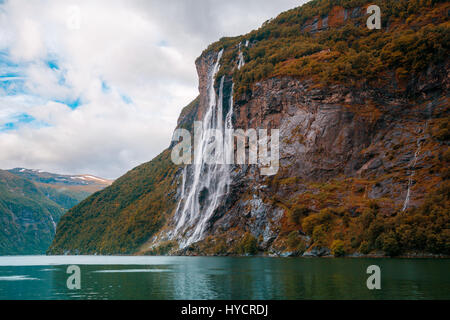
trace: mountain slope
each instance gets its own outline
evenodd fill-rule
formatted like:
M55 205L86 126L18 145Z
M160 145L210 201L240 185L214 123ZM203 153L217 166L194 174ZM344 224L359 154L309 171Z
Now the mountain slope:
M448 1L402 1L316 0L284 13L247 35L223 39L211 45L196 61L200 95L180 116L179 127L192 128L193 120L201 120L219 104L210 101L211 91L223 108L222 120L230 109L234 111L231 120L234 128L249 129L280 128L280 171L274 176L262 176L256 166L232 166L227 173L230 180L228 187L208 216L199 217L199 212L179 211L187 200L182 198L198 181L192 179L195 167L178 168L170 162L170 148L150 162L131 171L105 190L96 194L68 212L62 219L49 254L66 253L226 254L263 253L290 255L309 255L366 253L405 254L419 252L450 254L449 150L449 42ZM366 9L369 4L378 4L382 11L382 30L366 29ZM201 212L210 204L214 185L194 193ZM193 235L200 220L204 223L199 242ZM211 78L217 66L216 78ZM185 240L195 238L194 244Z
M56 223L65 211L55 203L47 198L41 190L32 182L28 180L14 175L6 171L0 170L0 255L23 254L37 254L45 252L52 240L55 233Z
M8 171L13 174L24 178L34 182L47 197L65 209L70 209L93 193L103 189L111 184L111 180L100 178L90 175L63 175L45 172L41 170L34 170L22 168L16 168Z
M110 181L90 176L65 176L34 170L20 168L7 171L0 170L0 255L31 254L41 254L46 252L54 237L57 223L62 215L69 209L96 191L103 189Z
M176 204L171 199L175 195L170 193L174 184L176 168L170 160L170 152L166 151L150 162L142 165L132 170L104 190L93 195L75 207L63 216L57 230L58 235L50 248L50 253L61 254L70 251L70 253L102 254L107 253L131 253L138 249L138 245L142 243L163 226L166 218Z

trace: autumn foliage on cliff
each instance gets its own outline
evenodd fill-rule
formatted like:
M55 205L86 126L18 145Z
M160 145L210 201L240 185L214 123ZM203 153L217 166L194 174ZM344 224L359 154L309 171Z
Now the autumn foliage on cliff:
M368 2L361 0L316 0L281 14L258 29L244 36L232 38L224 38L210 46L207 51L225 49L222 61L222 67L218 75L232 74L236 85L236 95L251 92L251 84L271 77L288 76L300 78L310 77L322 84L343 83L355 84L366 83L376 84L386 77L386 73L392 73L401 80L407 81L432 64L438 64L444 62L448 55L450 40L450 24L448 20L449 2L437 0L408 0L388 1L380 0ZM382 30L369 30L366 26L367 15L366 10L369 4L376 4L381 8L382 18ZM246 64L241 70L235 68L240 42ZM244 46L247 40L250 45Z

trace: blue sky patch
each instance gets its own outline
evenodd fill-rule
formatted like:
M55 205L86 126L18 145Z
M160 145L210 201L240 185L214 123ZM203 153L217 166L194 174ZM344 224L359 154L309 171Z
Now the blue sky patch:
M13 116L10 120L10 121L2 125L0 125L0 132L5 131L13 130L18 128L21 124L28 124L36 120L35 119L34 117L28 114L24 113Z
M123 94L122 93L121 97L123 101L127 104L129 104L133 103L132 99L128 96Z
M59 66L55 60L49 60L51 61L47 61L47 65L50 69L55 70L59 70Z
M19 67L19 65L11 61L11 60L9 57L9 53L6 51L1 51L0 49L0 68L7 67Z
M109 85L104 81L102 81L102 91L105 93L107 93L111 91L111 89Z
M2 88L6 95L15 95L20 94L24 92L24 79L20 77L8 75L9 76L0 76L0 88L1 90Z
M75 109L81 105L81 98L77 98L76 100L66 102L66 105L70 107L70 108L74 110Z
M73 110L74 110L79 107L82 103L81 104L81 99L80 97L74 100L52 100L55 102L67 105L67 106Z
M7 51L0 51L0 88L4 94L9 95L15 95L20 94L24 92L24 87L25 79L23 76L23 70L19 65L15 63L10 60L9 55Z

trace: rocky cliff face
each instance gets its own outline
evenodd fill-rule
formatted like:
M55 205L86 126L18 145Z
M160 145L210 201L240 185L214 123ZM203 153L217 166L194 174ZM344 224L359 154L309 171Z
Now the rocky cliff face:
M280 172L274 177L261 176L257 166L233 166L231 190L216 209L209 222L203 241L180 251L172 249L171 253L184 254L202 254L211 249L211 242L225 253L227 248L239 246L243 236L248 233L258 240L258 250L280 254L286 250L286 229L296 231L306 239L310 240L301 228L286 226L289 213L300 201L309 211L318 211L328 207L344 209L354 216L360 216L371 199L377 201L381 214L389 216L408 208L420 205L429 192L430 180L438 181L438 176L428 174L434 165L434 160L444 153L447 146L433 140L428 125L448 111L449 63L442 65L430 67L427 71L411 81L408 92L420 97L413 100L403 91L398 92L396 79L392 76L387 87L353 87L345 85L337 85L329 87L317 87L313 81L287 77L273 78L255 83L250 94L242 97L235 106L233 121L235 129L280 129ZM199 88L200 94L196 120L200 120L208 107L207 86L207 74L215 62L212 58L213 52L196 60L200 83ZM165 245L167 229L163 229L163 234L155 237L148 248L152 248L156 245ZM331 180L338 185L343 184L344 188L330 186L332 196L322 190ZM410 183L411 175L422 178L416 178ZM292 204L291 199L300 199ZM224 95L225 102L229 96ZM177 202L181 194L179 190Z
M199 97L183 110L177 126L191 130L196 120L214 129L280 129L280 168L275 176L262 176L259 165L201 166L175 166L170 160L170 152L176 142L154 160L129 172L106 190L91 197L62 218L50 253L117 253L207 255L252 254L260 253L280 255L407 254L415 252L450 254L449 164L449 69L446 15L449 5L436 0L429 8L419 1L380 2L384 14L383 31L369 32L365 26L365 1L341 1L342 6L335 6L332 1L316 0L304 6L284 13L258 30L241 37L224 39L210 46L196 61L199 78ZM203 136L206 146L212 137ZM406 5L408 15L402 13Z

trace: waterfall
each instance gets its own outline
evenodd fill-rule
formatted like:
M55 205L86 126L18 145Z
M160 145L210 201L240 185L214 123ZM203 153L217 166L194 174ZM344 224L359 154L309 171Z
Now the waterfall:
M415 176L415 169L420 151L421 151L422 137L419 137L417 140L416 145L417 143L417 148L412 161L409 168L409 175L407 192L405 200L403 206L402 211L406 211L409 205L411 193L411 189L413 181L413 177ZM428 120L425 125L425 132L428 125Z
M50 214L50 218L55 232L56 234L57 225L55 221L54 220L53 216Z
M178 203L176 211L177 213L181 205L185 195L186 181L187 170L187 166L186 165L183 169L182 174L182 183L180 195L180 200Z
M201 136L195 135L194 164L183 172L183 178L182 195L175 216L176 225L174 231L171 235L171 239L181 236L179 246L183 248L202 239L207 224L220 202L228 193L231 180L230 171L230 165L234 154L232 134L233 92L231 92L228 112L224 118L223 91L225 77L220 78L218 97L215 92L214 81L220 68L219 64L223 51L218 54L216 63L208 73L208 106L202 122ZM222 148L216 148L217 144L222 144ZM221 140L214 133L220 134Z
M239 56L238 66L239 71L245 64L245 62L243 54L241 48L241 43L239 43L239 51L238 58Z

